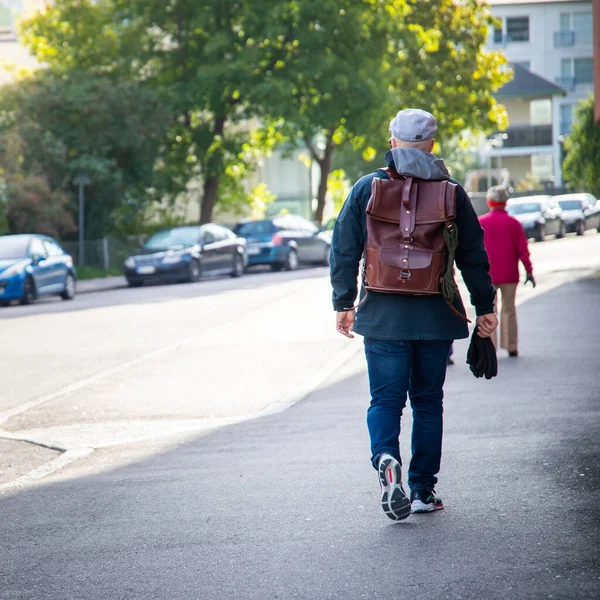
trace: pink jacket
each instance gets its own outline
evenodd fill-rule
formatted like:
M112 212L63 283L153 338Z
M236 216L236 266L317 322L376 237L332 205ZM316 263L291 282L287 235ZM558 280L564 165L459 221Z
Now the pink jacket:
M518 264L520 259L528 273L532 273L532 268L527 241L522 227L518 220L511 216L503 209L494 209L479 218L481 226L484 230L484 244L488 254L491 267L490 274L494 285L519 282L519 273Z

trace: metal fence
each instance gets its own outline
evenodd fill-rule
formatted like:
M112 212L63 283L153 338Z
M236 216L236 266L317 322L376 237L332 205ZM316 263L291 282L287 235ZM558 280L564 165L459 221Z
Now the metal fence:
M87 266L101 268L107 271L115 268L120 269L126 257L136 251L145 240L145 236L130 236L128 237L109 237L98 240L86 240L83 244L82 250L78 241L62 241L61 244L66 251L72 256L77 266Z

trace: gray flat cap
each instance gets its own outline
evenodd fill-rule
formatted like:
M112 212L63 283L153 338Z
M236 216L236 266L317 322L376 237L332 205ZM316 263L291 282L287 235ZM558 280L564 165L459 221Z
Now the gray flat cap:
M486 195L486 199L496 202L506 203L509 198L509 194L505 187L501 186L494 186L489 188Z
M397 140L409 142L418 142L432 139L437 131L437 123L435 118L431 113L418 109L406 109L398 112L395 118L390 121L390 131L393 138Z

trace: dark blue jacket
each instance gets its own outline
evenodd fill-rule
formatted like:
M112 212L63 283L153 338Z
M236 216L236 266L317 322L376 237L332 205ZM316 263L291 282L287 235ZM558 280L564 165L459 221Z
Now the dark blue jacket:
M365 337L384 340L445 340L465 338L469 335L467 324L450 309L441 296L424 296L394 295L369 292L365 301L357 310L354 331ZM366 222L366 208L371 192L371 184L374 177L388 178L384 171L377 171L361 178L353 187L340 213L334 229L331 249L330 266L334 311L350 310L354 305L358 292L358 273L367 235ZM489 262L483 242L483 232L469 198L463 188L459 184L456 222L459 233L459 244L456 255L456 265L460 270L478 316L493 312L495 293L489 274ZM460 312L465 313L463 303L459 300L454 304ZM386 159L388 166L394 166L392 155L388 152ZM365 293L361 289L361 299Z

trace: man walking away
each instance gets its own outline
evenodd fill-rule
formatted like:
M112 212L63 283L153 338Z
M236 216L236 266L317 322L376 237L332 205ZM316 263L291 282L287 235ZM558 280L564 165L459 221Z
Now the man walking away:
M469 336L463 303L457 297L450 307L441 294L416 295L362 290L360 304L355 312L354 304L358 293L357 276L365 245L375 242L367 239L367 211L373 186L373 201L381 199L379 193L388 179L398 179L403 191L399 198L392 197L391 215L385 226L392 239L400 232L402 243L386 243L385 235L375 240L379 247L374 254L386 260L372 265L372 249L365 253L366 266L363 281L369 278L369 268L383 279L398 276L398 283L410 286L429 265L427 252L416 250L410 232L432 221L419 216L419 198L421 193L431 187L428 182L446 182L435 189L453 189L452 208L456 212L453 222L459 232L455 260L461 271L476 310L478 331L481 337L489 337L498 324L493 310L495 294L489 274L489 265L483 242L483 232L469 199L462 187L451 180L443 161L432 154L437 123L430 113L414 108L399 112L390 124L390 150L385 157L389 170L381 169L362 178L353 186L335 225L331 250L331 277L337 332L353 339L353 330L363 336L367 363L371 397L367 420L371 443L371 463L379 474L382 508L391 520L405 519L410 513L429 512L443 508L442 499L434 492L441 460L442 442L443 387L452 340ZM402 483L399 441L401 416L409 393L413 415L412 454L408 472L410 500L406 496ZM445 209L440 194L435 214L428 217L436 221ZM405 226L393 226L394 219L399 219Z
M493 284L500 290L501 298L500 335L500 347L508 351L510 357L518 357L518 332L515 300L517 286L519 282L519 259L523 264L527 274L525 282L531 282L534 288L536 286L526 237L519 221L507 213L506 206L509 197L506 189L500 186L494 186L487 191L487 203L490 208L490 212L480 217L480 223L484 230L484 242L490 261L490 272ZM495 331L492 340L497 349L497 339Z

